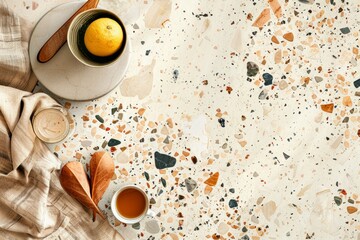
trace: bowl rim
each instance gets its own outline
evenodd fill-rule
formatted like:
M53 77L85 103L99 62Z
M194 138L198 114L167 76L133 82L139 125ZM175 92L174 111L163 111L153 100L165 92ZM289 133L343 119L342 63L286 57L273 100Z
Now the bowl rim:
M67 31L67 44L69 48L70 51L75 58L83 64L87 66L96 68L109 66L115 63L121 57L124 52L124 49L127 47L128 41L127 31L124 23L118 15L111 11L106 9L98 8L93 8L84 11L78 14L71 22ZM80 58L75 53L73 49L73 45L69 42L70 36L74 33L70 30L73 29L75 24L79 19L82 16L88 12L101 13L101 12L110 14L111 15L117 19L121 24L120 24L122 29L125 36L125 40L123 44L123 49L117 57L111 61L97 65L93 65L88 63L84 61ZM90 59L89 59L89 61L96 63ZM80 50L78 51L82 54ZM76 48L78 48L77 45ZM77 35L76 38L77 40Z

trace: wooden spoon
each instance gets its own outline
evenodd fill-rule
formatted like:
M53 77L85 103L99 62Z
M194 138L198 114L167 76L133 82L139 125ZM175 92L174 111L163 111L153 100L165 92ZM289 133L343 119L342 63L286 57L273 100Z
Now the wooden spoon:
M80 8L61 26L47 41L42 47L39 52L37 58L39 62L44 63L50 60L64 44L66 42L67 38L67 32L70 25L73 19L80 13L84 11L89 9L96 8L98 4L99 0L89 0Z

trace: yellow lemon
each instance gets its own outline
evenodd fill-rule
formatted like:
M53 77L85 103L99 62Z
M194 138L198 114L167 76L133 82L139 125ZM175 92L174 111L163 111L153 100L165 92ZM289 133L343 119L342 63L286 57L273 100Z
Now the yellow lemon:
M115 53L121 46L123 39L123 32L121 26L114 20L110 18L99 18L91 23L88 27L85 32L84 39L85 46L87 50L91 53L96 56L104 57L109 56Z

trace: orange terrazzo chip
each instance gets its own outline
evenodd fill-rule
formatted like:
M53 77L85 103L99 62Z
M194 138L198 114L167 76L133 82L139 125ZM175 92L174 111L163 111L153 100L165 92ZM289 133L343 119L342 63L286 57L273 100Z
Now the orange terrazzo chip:
M281 6L278 1L279 0L268 0L268 1L273 12L277 18L280 18L282 15L282 11Z
M332 103L330 104L325 104L321 105L321 109L326 112L331 113L333 112L334 104Z
M186 157L190 155L190 153L186 151L182 151L182 154Z
M71 103L69 102L65 102L64 106L66 109L70 109L71 107Z
M204 183L210 186L215 186L217 183L219 175L219 172L217 172L215 173L208 178Z
M168 126L171 128L173 128L174 124L172 119L170 118L169 117L166 121Z
M352 105L352 101L350 96L345 96L343 99L343 105L349 107L353 106Z
M275 63L277 64L281 63L282 56L282 52L280 48L279 50L275 52L274 59Z
M144 114L145 110L144 108L140 108L138 111L138 114L141 116Z
M233 90L232 87L228 86L226 87L226 91L230 94L232 91Z
M252 25L252 26L256 27L261 28L270 20L270 10L269 8L265 8L258 17Z
M357 212L358 209L357 208L352 206L348 206L347 208L347 212L350 214Z
M294 37L293 33L290 32L285 34L284 33L283 38L286 39L288 41L293 42L294 38Z
M212 187L207 185L204 190L204 193L207 195L211 193L212 189Z
M278 39L277 40L276 36L272 36L271 41L275 43L275 44L279 44L280 43Z
M121 222L119 220L115 219L114 224L115 228L116 227L121 225Z

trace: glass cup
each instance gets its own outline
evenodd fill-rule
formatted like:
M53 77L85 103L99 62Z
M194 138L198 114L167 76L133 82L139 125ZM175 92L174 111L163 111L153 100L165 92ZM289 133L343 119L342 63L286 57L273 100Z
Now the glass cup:
M139 222L146 216L155 217L156 213L149 209L149 200L145 192L139 187L131 184L128 184L123 186L118 190L114 194L111 201L111 209L113 214L120 222L128 224L134 224ZM131 208L136 212L136 208L138 208L143 209L135 216L131 216ZM131 196L128 194L134 194Z
M32 119L32 124L35 135L42 141L48 143L56 143L61 141L65 139L70 133L73 128L74 130L74 121L66 109L62 107L50 107L48 108L42 108L36 111Z

